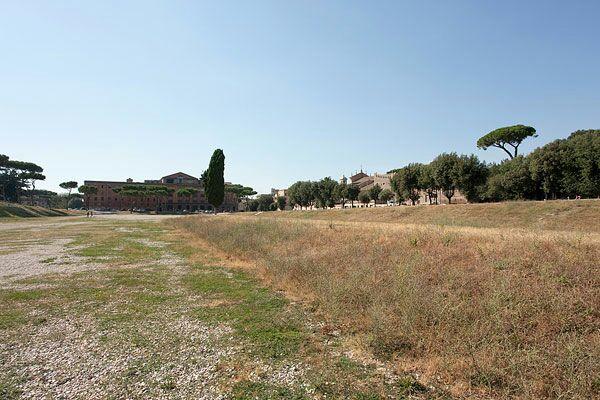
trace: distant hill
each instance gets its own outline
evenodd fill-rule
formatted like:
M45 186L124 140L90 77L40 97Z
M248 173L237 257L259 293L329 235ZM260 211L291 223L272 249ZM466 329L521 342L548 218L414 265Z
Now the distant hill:
M0 218L5 218L14 217L21 218L36 217L59 216L65 216L70 215L64 211L34 206L30 206L19 204L14 203L0 202Z

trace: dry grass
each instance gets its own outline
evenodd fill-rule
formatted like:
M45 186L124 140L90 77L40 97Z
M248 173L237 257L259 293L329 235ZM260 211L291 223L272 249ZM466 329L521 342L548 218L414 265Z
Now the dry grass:
M365 209L325 210L280 212L262 214L271 218L317 219L339 221L377 222L411 224L428 224L446 226L500 228L522 228L530 230L548 230L588 232L600 233L600 200L560 200L541 202L537 201L493 203L489 204L465 204L446 206L419 206L381 207Z
M185 218L172 221L176 226L209 241L225 252L255 262L274 285L311 302L364 349L398 370L419 372L425 382L447 387L454 395L526 398L591 398L600 395L600 245L598 241L564 234L524 235L506 228L487 235L478 235L474 229L452 229L431 225L401 227L394 224L325 223L321 221L268 218L272 216L302 217L308 213L267 213L259 217ZM556 215L571 214L570 223L559 226L562 230L579 230L579 215L592 213L598 208L598 202L571 202L568 210L559 211ZM465 206L438 207L449 216L464 213ZM545 213L549 203L538 203L544 210L532 211L530 203L519 203L518 207L528 207L530 215ZM339 220L369 213L353 210L343 214L337 211ZM471 218L473 226L495 225L479 216ZM375 220L395 211L372 210ZM478 212L493 216L501 205L493 205L491 210ZM558 227L556 222L545 220L544 227ZM433 211L424 210L415 212L426 214Z

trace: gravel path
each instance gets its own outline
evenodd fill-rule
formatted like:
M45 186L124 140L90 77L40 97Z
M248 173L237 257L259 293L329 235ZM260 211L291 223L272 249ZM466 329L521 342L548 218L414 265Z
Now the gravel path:
M252 276L229 268L237 262L201 242L191 241L181 232L154 223L174 216L125 214L105 214L89 219L83 217L45 218L0 224L0 399L201 399L314 399L357 398L384 399L376 393L396 392L397 374L381 369L368 369L346 357L351 354L342 349L340 335L327 333L321 321L316 323L297 305L291 305L257 283Z
M66 238L54 239L50 244L32 244L27 241L14 241L11 246L1 246L0 250L4 249L11 251L6 254L0 254L0 287L8 282L33 276L49 273L69 273L97 268L101 267L101 264L90 262L83 257L79 257L69 253L66 246L73 240Z
M48 296L49 303L60 302L52 308L46 308L45 301L29 306L25 302L20 316L28 321L8 330L2 330L3 306L0 302L0 398L43 399L226 399L230 394L232 384L239 378L240 368L246 371L248 379L279 385L300 385L306 368L293 362L275 366L260 359L249 357L243 344L226 323L208 323L192 316L199 305L218 307L214 299L200 296L191 299L182 282L192 267L178 255L170 252L168 245L153 236L141 237L143 229L133 224L129 226L104 224L100 230L97 224L68 219L3 224L0 231L14 231L14 238L0 245L0 290L27 292L33 289L59 290L59 294ZM127 239L150 249L160 249L158 258L144 265L137 262L115 266L108 260L90 259L73 253L86 245L71 246L78 234L105 233L109 231L119 235L138 235ZM151 281L147 287L120 285L116 287L102 275L89 277L89 289L108 290L109 297L71 297L60 292L62 283L77 282L66 279L71 273L86 270L98 270L110 267L113 274L107 279L120 279L121 274L136 268L140 276L157 277L164 273L168 277L164 289L153 288ZM165 216L98 215L97 220L160 221ZM48 277L49 285L14 281L29 277L39 277L49 273L64 274L65 279L57 279L55 275ZM152 303L154 296L174 297L181 300L146 304L135 296L147 296ZM27 230L37 235L33 239Z

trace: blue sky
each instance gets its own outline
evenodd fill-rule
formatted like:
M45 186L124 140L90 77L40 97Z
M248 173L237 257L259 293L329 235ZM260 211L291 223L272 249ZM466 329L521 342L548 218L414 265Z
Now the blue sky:
M105 179L110 180L156 178L179 170L200 176L215 148L223 148L226 155L226 179L253 186L261 192L299 180L351 174L362 166L369 172L382 172L412 162L427 162L441 152L475 153L489 162L502 159L501 151L477 151L475 139L496 127L521 123L534 126L541 135L523 146L524 152L579 129L600 127L600 1L439 1L214 1L17 1L0 3L0 153L41 164L49 179L38 187L56 190L63 180Z

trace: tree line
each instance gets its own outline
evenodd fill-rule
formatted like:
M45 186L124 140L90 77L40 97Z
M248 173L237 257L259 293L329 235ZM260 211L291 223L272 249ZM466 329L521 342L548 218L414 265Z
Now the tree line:
M44 168L32 162L13 160L6 155L0 154L0 199L5 201L18 202L21 196L27 191L31 197L35 193L35 182L46 178L42 173Z
M477 142L477 147L482 149L499 148L509 157L500 163L486 163L474 155L460 155L454 152L440 154L427 164L413 163L391 171L391 190L374 185L368 190L361 191L355 185L336 182L329 177L316 181L299 181L288 187L289 206L327 208L356 201L366 204L373 202L386 202L394 197L399 201L415 204L425 193L430 204L438 204L444 195L450 204L458 191L470 202L488 202L514 200L534 200L568 198L595 198L600 196L600 130L580 130L572 133L565 139L559 139L538 148L527 155L519 155L519 147L526 138L538 136L534 127L516 125L497 129L481 137Z
M477 144L481 148L497 147L506 152L510 157L499 163L486 163L480 160L474 155L459 155L455 153L443 153L428 164L410 164L393 172L392 186L401 199L416 201L420 191L425 191L431 201L436 201L439 192L450 200L458 189L470 202L491 202L495 201L582 198L595 198L600 196L600 130L580 130L572 133L565 139L559 139L537 148L526 156L518 155L518 146L524 138L537 135L532 127L517 126L504 128L494 131L480 139Z

